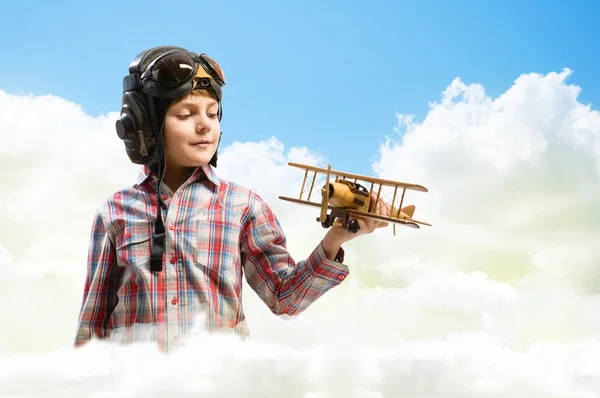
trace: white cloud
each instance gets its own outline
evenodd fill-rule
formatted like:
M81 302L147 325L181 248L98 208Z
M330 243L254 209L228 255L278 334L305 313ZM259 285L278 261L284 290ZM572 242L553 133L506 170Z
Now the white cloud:
M75 351L71 349L76 317L79 309L89 233L94 209L107 195L135 181L139 169L129 162L114 130L115 113L93 119L74 104L55 97L10 96L0 91L1 180L6 189L0 197L0 251L2 315L6 326L0 332L0 391L41 396L106 396L121 390L121 396L172 396L203 392L205 396L232 395L322 397L425 395L469 395L504 394L590 396L600 389L599 343L600 251L594 246L600 234L600 114L577 101L580 89L565 82L570 72L522 75L500 98L487 97L482 86L454 80L420 123L409 115L398 115L400 137L389 137L373 170L381 177L426 185L430 193L408 192L405 203L416 204L415 218L434 224L418 231L399 227L395 237L387 229L345 245L352 276L321 299L301 317L286 322L274 317L246 285L245 306L254 341L243 343L221 336L200 336L185 349L165 358L149 345L121 347L96 343ZM315 221L316 211L277 200L278 195L295 195L303 173L287 166L288 160L324 166L327 162L304 148L287 148L275 138L264 142L236 143L221 150L219 174L255 189L276 210L287 233L291 251L298 260L311 251L325 232Z

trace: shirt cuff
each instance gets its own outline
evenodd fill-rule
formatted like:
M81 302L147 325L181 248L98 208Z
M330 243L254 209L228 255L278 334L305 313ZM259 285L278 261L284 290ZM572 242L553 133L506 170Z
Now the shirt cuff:
M313 274L317 277L325 279L337 284L341 283L349 275L349 269L347 265L343 264L344 256L344 250L340 248L336 256L335 260L330 260L326 255L322 242L321 242L313 252L308 260Z

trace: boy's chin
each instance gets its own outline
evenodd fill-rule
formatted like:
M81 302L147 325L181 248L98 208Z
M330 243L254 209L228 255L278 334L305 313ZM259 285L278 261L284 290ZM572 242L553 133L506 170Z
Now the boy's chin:
M190 162L186 164L187 167L196 169L195 168L204 166L209 163L210 160L206 160L208 161L202 161Z
M187 169L200 167L208 164L214 155L215 154L203 154L200 156L182 156L181 154L178 156L171 154L171 157L168 156L167 163L176 168L183 168Z
M203 166L209 163L212 157L212 155L210 158L206 157L189 159L183 163L186 165L184 166L190 168L195 168Z

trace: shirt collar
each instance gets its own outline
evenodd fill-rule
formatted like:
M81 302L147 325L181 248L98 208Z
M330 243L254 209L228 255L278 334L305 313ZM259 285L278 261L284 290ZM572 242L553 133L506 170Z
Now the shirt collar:
M218 188L220 185L220 181L216 174L214 168L209 163L204 165L196 168L194 172L191 177L191 181L194 182L200 180L204 176Z
M190 178L190 183L196 182L203 179L204 176L212 183L216 186L218 190L220 185L220 181L213 167L209 164L205 164L205 165L197 167L192 174ZM156 177L147 165L143 165L138 176L138 178L136 186L140 186L146 182L150 179L154 182L156 181Z
M148 179L150 179L152 173L151 172L149 168L145 165L143 165L138 176L136 187L141 185L145 183Z

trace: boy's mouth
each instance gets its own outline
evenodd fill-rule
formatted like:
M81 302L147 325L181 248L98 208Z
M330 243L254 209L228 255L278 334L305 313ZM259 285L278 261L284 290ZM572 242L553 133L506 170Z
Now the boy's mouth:
M201 140L199 141L192 142L191 146L192 145L208 145L212 142L208 140Z

